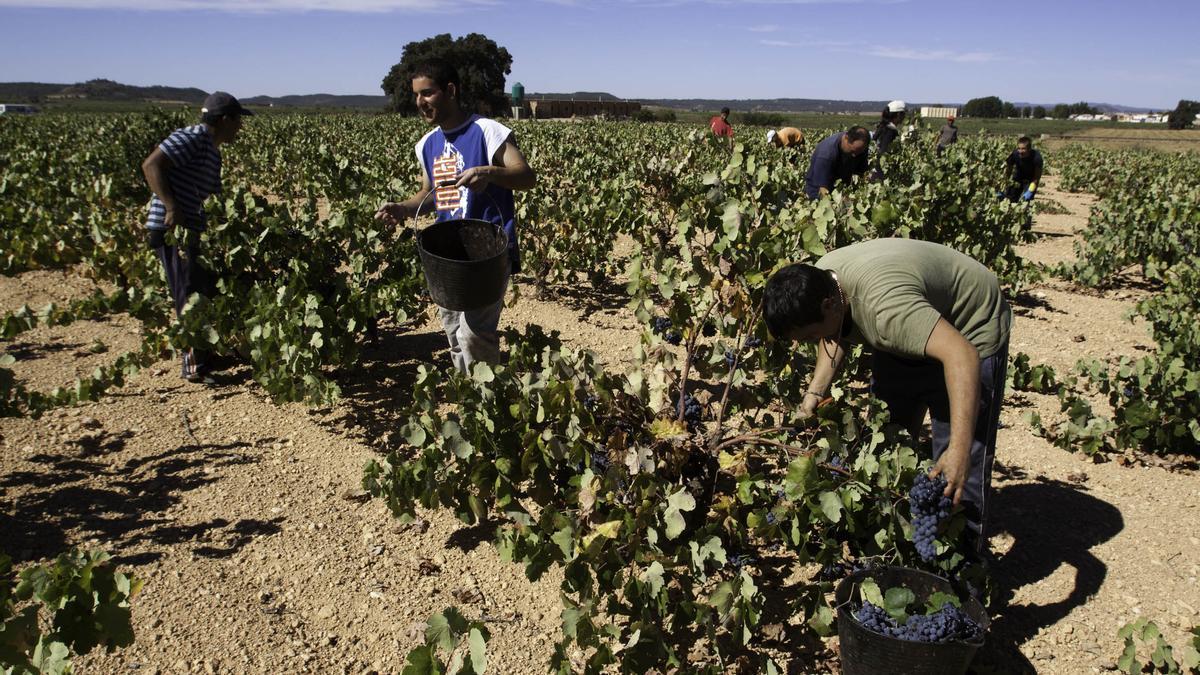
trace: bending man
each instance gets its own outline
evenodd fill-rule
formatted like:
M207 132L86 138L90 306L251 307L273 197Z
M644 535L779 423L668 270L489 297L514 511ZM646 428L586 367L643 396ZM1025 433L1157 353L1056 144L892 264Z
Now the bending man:
M776 339L819 343L816 366L799 414L812 415L843 363L848 343L862 343L872 349L872 391L889 406L893 420L909 429L915 439L928 411L932 420L933 475L943 475L948 482L946 494L964 505L975 548L981 550L986 540L987 501L1006 371L1011 312L994 274L972 258L939 244L907 239L880 239L854 244L829 253L814 265L794 264L777 271L767 283L762 310L769 330Z

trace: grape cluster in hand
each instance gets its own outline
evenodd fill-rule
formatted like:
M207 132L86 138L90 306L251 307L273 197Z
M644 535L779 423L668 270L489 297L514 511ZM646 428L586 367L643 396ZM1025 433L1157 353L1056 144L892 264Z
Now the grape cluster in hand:
M899 624L883 609L866 601L855 613L855 617L861 625L871 631L883 635L909 641L929 643L941 643L953 641L970 641L979 638L983 630L978 624L959 608L950 603L945 603L940 610L932 614L909 616L904 624Z
M909 503L913 529L913 540L920 558L927 563L937 557L934 543L940 522L948 516L952 505L951 499L943 494L947 484L943 476L933 478L924 473L917 475L909 494Z
M672 323L670 319L666 317L655 317L652 321L652 332L662 335L664 340L670 344L675 345L679 345L682 341L682 334L672 329Z

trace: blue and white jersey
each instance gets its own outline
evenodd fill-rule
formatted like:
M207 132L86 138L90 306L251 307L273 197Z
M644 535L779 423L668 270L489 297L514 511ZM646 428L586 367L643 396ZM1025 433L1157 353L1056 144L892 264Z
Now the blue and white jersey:
M210 195L220 193L222 157L206 125L202 124L176 130L158 146L171 162L171 167L167 174L167 181L174 198L180 224L195 230L203 230L205 226L204 200ZM165 206L156 193L152 198L146 228L154 230L165 230Z
M438 221L467 218L492 222L502 226L507 236L512 273L519 271L519 257L516 234L513 195L512 190L490 183L483 193L472 192L465 187L439 186L456 180L466 170L473 167L493 165L499 150L512 134L512 130L496 121L473 114L464 124L452 130L446 130L436 127L420 139L415 147L416 155L434 191Z

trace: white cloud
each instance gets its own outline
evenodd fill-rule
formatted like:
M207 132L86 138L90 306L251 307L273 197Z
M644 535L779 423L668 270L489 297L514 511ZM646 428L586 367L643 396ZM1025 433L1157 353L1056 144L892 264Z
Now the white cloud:
M957 52L950 50L941 50L919 49L903 47L892 47L876 45L871 47L868 52L869 55L885 58L910 60L931 61L944 61L960 63L976 63L1003 60L1000 56L990 52Z
M99 10L188 11L201 10L225 12L262 13L321 11L356 13L376 13L398 11L433 12L449 12L461 9L465 6L487 6L499 4L499 0L0 0L0 7L24 7Z
M851 47L862 43L844 41L816 40L808 40L806 39L798 41L773 39L760 39L759 43L766 46L790 48L813 47L840 48Z
M767 33L779 31L782 27L772 24L764 24L762 25L751 26L747 28L748 31L760 33Z

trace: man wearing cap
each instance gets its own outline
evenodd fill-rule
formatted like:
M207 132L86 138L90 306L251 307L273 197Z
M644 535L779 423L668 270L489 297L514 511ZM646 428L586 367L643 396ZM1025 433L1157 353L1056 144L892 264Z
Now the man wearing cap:
M946 118L946 123L940 130L936 142L936 154L940 156L948 146L957 142L958 138L958 129L955 124L956 118L952 115Z
M200 124L178 129L161 142L142 163L143 173L153 193L146 225L149 246L162 263L177 315L181 315L188 300L195 293L210 297L216 288L210 274L199 265L199 233L205 229L206 220L203 203L208 196L220 192L222 159L219 147L236 139L242 125L242 117L253 114L228 93L218 91L209 95L203 104ZM182 354L182 376L190 381L204 381L209 369L206 353L190 348ZM178 225L185 228L184 236L174 243L167 243L166 234Z
M883 176L881 157L890 151L893 143L899 135L897 124L903 121L906 113L906 103L901 100L894 100L889 102L881 114L881 118L876 127L874 134L874 139L876 143L876 152L871 176L872 180L880 180Z
M734 136L732 127L728 121L730 110L727 106L721 109L720 115L714 116L710 119L710 128L715 137L722 138L728 138L731 142Z
M519 271L519 260L513 190L531 190L536 184L536 176L518 146L514 132L498 122L466 111L462 98L464 94L457 70L444 60L432 60L417 66L412 73L412 85L419 115L435 127L418 141L414 150L422 170L421 189L406 201L385 203L376 214L377 219L397 227L416 214L432 191L434 199L427 208L435 212L438 221L467 218L488 221L502 226L507 236L509 273ZM502 298L490 306L468 311L439 308L439 314L450 345L452 363L457 369L467 373L476 361L496 363L500 355L498 326L503 304Z
M805 192L809 199L816 199L830 192L837 181L849 181L853 176L865 173L868 168L867 152L870 136L866 128L861 126L853 126L846 131L834 133L819 143L813 153L805 179Z
M1025 202L1032 201L1034 197L1043 172L1043 159L1039 151L1032 148L1032 140L1027 136L1023 136L1018 140L1016 149L1006 158L1005 178L1010 186L999 195L1013 202L1021 201Z
M785 148L796 147L801 147L803 143L803 134L799 129L792 127L783 127L777 131L771 130L767 132L767 142L777 147Z

